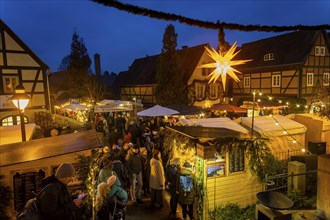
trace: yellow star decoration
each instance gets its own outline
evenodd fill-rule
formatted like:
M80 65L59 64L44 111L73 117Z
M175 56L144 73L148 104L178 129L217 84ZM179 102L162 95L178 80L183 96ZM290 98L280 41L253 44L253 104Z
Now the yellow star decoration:
M241 51L238 51L234 53L237 47L237 42L235 42L232 46L223 57L219 51L219 53L214 49L211 50L207 47L204 48L207 50L209 56L216 62L213 63L203 64L198 67L201 68L214 68L214 70L207 77L211 77L208 83L212 83L211 82L215 83L220 76L222 81L224 90L225 90L226 78L227 74L237 82L239 81L239 79L234 72L238 73L242 73L237 70L232 67L232 66L244 64L252 60L231 60Z

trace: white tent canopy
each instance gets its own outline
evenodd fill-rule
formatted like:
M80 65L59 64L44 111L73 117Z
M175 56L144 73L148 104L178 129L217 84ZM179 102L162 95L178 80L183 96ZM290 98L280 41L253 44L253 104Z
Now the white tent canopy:
M175 110L158 105L156 105L152 107L144 110L137 113L138 116L146 116L150 117L163 116L167 116L175 114L178 114L179 112Z
M305 126L295 121L283 116L279 115L274 115L272 116L258 116L254 117L254 130L260 134L261 136L266 137L283 136L287 134L283 131L285 131L291 135L305 133L307 129ZM245 125L251 128L252 126L252 117L241 117L241 122Z
M80 104L70 104L63 107L63 108L67 110L77 110L75 111L84 110L90 110L90 108L84 105Z
M249 134L248 130L243 127L237 123L233 121L229 118L225 117L220 117L222 118L211 118L191 119L180 119L180 122L182 125L195 126L211 127L224 128L235 131L245 134Z
M272 116L258 116L254 117L254 131L258 132L262 137L269 138L271 141L270 146L273 152L282 152L290 150L302 150L305 146L305 134L307 129L306 126L288 118L280 115L274 115ZM241 117L241 123L246 126L250 128L252 127L252 117Z

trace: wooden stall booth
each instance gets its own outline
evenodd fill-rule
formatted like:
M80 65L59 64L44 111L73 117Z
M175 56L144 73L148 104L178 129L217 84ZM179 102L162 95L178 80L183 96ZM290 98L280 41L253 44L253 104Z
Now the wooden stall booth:
M32 191L39 192L42 187L42 179L53 174L61 163L66 162L72 162L75 166L77 155L91 155L93 150L101 146L100 140L94 130L88 130L69 134L46 138L11 144L4 145L0 146L0 173L4 176L3 181L10 186L13 192L15 210L20 210L28 200L34 196ZM69 186L71 190L75 190L82 186L82 182L75 181Z
M187 126L175 126L173 127L166 127L167 133L166 138L171 140L165 140L166 144L170 144L172 151L171 156L181 158L180 163L182 164L189 159L193 164L193 168L196 177L198 190L198 196L195 201L195 209L196 213L194 214L196 219L209 219L209 211L215 209L219 206L229 204L227 203L238 204L241 208L256 203L256 194L262 190L262 186L257 180L249 171L247 167L248 163L244 150L239 147L234 147L229 151L223 154L216 151L215 145L219 139L228 138L244 138L247 132L240 132L236 130L231 130L227 128L219 127ZM183 145L187 145L183 149L193 149L194 155L189 158L186 152L180 152ZM231 121L224 120L228 123L236 123ZM197 207L203 207L198 211ZM241 126L237 124L232 127ZM243 126L241 129L244 130Z

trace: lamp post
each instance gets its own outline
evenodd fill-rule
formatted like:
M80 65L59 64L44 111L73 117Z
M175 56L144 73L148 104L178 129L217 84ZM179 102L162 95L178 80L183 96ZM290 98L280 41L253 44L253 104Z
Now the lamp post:
M251 133L251 139L253 138L254 126L254 118L255 104L255 99L256 93L254 90L253 94L253 98L252 113L252 118ZM262 94L260 91L259 95L261 96Z
M255 98L256 92L253 92L253 96L252 109L252 118L251 133L251 140L253 137L254 123L254 116L255 102Z
M26 141L25 123L24 118L24 110L28 104L30 99L30 98L25 92L25 87L24 89L23 85L18 85L15 89L15 93L10 99L19 111L20 115L21 132L22 136L22 142Z
M135 104L133 113L134 113L135 122L137 122L137 98L135 97L133 97L133 100Z

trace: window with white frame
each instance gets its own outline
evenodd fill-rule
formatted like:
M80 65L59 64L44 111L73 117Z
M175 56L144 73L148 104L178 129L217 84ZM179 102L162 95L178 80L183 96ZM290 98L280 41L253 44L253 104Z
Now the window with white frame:
M20 83L19 82L18 76L4 76L3 79L3 84L4 92L6 93L10 93L15 92L15 90L16 86Z
M313 73L307 73L307 86L313 86Z
M196 98L200 100L204 98L205 90L205 86L202 84L196 84L195 88L196 90Z
M323 84L324 86L328 86L330 82L330 74L328 73L324 73L323 76Z
M325 46L315 46L315 56L325 56Z
M218 97L218 84L209 84L209 94L211 99L219 98Z
M264 61L269 61L274 60L274 53L267 53L269 54L265 54L264 57Z
M252 86L250 85L251 81L251 77L244 77L243 79L244 87L246 88Z
M281 75L273 75L272 78L272 87L280 87L281 85Z

